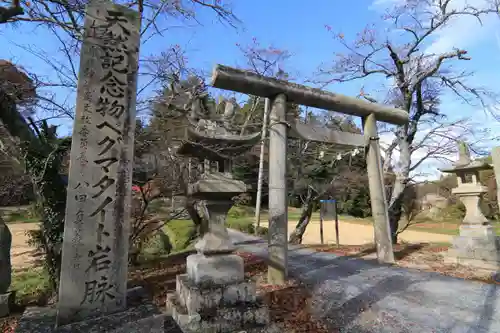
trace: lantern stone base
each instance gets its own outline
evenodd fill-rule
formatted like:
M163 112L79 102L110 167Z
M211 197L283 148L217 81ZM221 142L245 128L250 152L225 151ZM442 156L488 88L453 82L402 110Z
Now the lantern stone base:
M206 256L202 254L194 254L187 257L186 263L187 273L190 279L194 284L199 285L207 284L208 285L217 285L242 281L244 278L244 263L243 258L237 255L230 254L226 255L218 255Z
M242 261L236 259L237 255L220 255L212 257L207 257L198 254L188 257L187 264L187 274L178 275L176 279L176 292L168 294L166 304L167 313L172 316L175 321L184 333L223 333L236 332L259 333L269 332L277 333L281 331L274 325L270 324L269 310L263 300L256 296L256 282L244 279ZM233 276L228 280L220 278L228 275ZM217 261L220 265L213 261Z
M454 237L452 244L445 257L445 263L459 264L486 269L498 269L500 266L500 237L496 236L492 225L461 225L459 236Z

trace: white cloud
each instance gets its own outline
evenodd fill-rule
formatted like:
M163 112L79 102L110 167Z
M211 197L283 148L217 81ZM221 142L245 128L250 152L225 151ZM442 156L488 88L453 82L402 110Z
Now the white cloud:
M433 42L425 49L424 53L429 54L436 54L451 51L456 47L461 48L465 48L470 47L480 42L484 37L498 29L499 23L496 16L492 15L482 18L482 25L476 18L471 15L461 15L453 18L442 28L433 33ZM448 11L462 9L466 6L478 8L485 8L488 4L489 0L452 0L448 7ZM404 4L407 0L373 0L371 8L377 11L399 5Z
M440 175L439 168L443 167L447 164L443 162L434 158L428 158L410 175L413 179L417 181L432 180L439 179ZM384 133L380 135L380 144L382 149L381 154L384 159L385 157L384 149L393 141L394 137L394 133ZM427 151L424 149L419 149L412 153L412 164L416 163L426 156ZM393 153L392 158L393 161L399 161L399 151L395 150ZM420 131L418 134L416 139L417 141L423 137L428 131ZM451 160L455 160L455 153L451 153L443 156Z
M468 15L453 18L445 27L437 32L435 41L424 51L429 54L434 54L446 52L451 50L455 47L460 48L467 48L479 43L483 38L494 31L499 26L496 17L492 16L483 18L482 24L473 16ZM487 6L487 0L455 0L450 3L450 10L456 9L458 10L463 8L467 5L479 8L483 8Z
M429 55L452 51L455 48L463 48L467 49L477 45L484 41L485 37L492 37L494 32L499 50L500 48L500 34L496 32L500 25L498 19L494 16L483 18L483 25L481 25L475 17L462 15L450 21L444 28L437 31L433 34L432 42L423 49L423 53ZM413 175L416 179L423 180L427 180L439 178L440 174L438 168L444 167L447 163L434 159L429 159L422 163ZM407 0L373 0L371 9L379 11L399 5L404 4ZM477 8L484 7L488 0L452 0L450 10L462 8L466 5L472 6ZM412 163L416 162L426 155L426 151L423 149L415 151L412 155ZM393 135L389 133L381 135L381 145L386 146L392 141ZM487 124L494 131L495 126L492 126L492 119L487 120L482 123ZM399 151L393 152L393 161L399 160ZM453 160L456 158L455 153L450 153L446 158ZM429 64L433 63L433 58L432 56L425 59ZM422 136L425 131L420 131L417 136L416 140ZM389 84L393 86L394 82L391 80ZM474 119L478 121L477 114ZM481 109L477 111L481 114Z

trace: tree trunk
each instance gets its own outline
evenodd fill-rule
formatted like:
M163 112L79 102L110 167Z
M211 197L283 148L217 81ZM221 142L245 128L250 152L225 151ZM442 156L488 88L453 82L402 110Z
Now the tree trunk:
M301 244L303 236L308 225L311 219L312 211L313 211L314 201L312 197L312 191L309 187L307 196L305 201L302 207L301 215L295 229L292 233L289 238L289 244Z
M393 192L393 198L396 198L389 207L388 211L389 215L389 220L391 232L391 239L393 244L397 244L398 240L398 236L399 222L401 218L402 214L402 202L404 189L404 185L396 183Z
M270 100L266 97L265 102L262 130L261 135L260 153L259 162L258 179L256 200L255 219L255 234L257 235L259 231L260 227L261 212L262 190L262 186L264 175L264 153L266 145L266 137L268 120Z
M409 144L407 141L407 135L403 134L399 133L400 138L398 143L400 150L400 156L398 166L398 170L392 192L391 198L389 204L389 220L391 231L391 236L393 244L397 244L397 240L399 224L402 214L404 192L409 180L409 176L411 161L410 149Z

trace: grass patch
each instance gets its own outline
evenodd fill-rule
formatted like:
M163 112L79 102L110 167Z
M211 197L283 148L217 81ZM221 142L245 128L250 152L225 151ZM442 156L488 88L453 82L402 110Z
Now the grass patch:
M12 275L12 283L10 289L16 292L16 303L23 305L43 302L42 298L50 294L49 278L46 270L41 267L32 267L32 268L13 270Z
M29 211L25 210L17 210L19 211L3 212L3 219L8 223L34 223L39 222L39 218L37 217L33 217Z
M170 253L175 253L187 250L187 249L192 248L193 244L188 243L189 238L195 230L195 223L191 220L171 220L164 226L164 231L170 240L172 247L172 252Z

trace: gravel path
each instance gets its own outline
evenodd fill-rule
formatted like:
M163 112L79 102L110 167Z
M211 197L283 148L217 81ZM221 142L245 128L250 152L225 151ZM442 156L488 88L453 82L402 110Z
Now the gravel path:
M331 332L354 333L486 333L500 332L500 291L497 285L492 285L443 276L439 274L381 265L372 260L368 260L340 257L330 253L322 253L291 246L289 253L289 266L290 274L308 285L313 294L313 302L310 310L315 317L323 320ZM230 229L230 234L234 243L240 243L239 250L251 252L262 257L267 257L266 243L253 237Z

